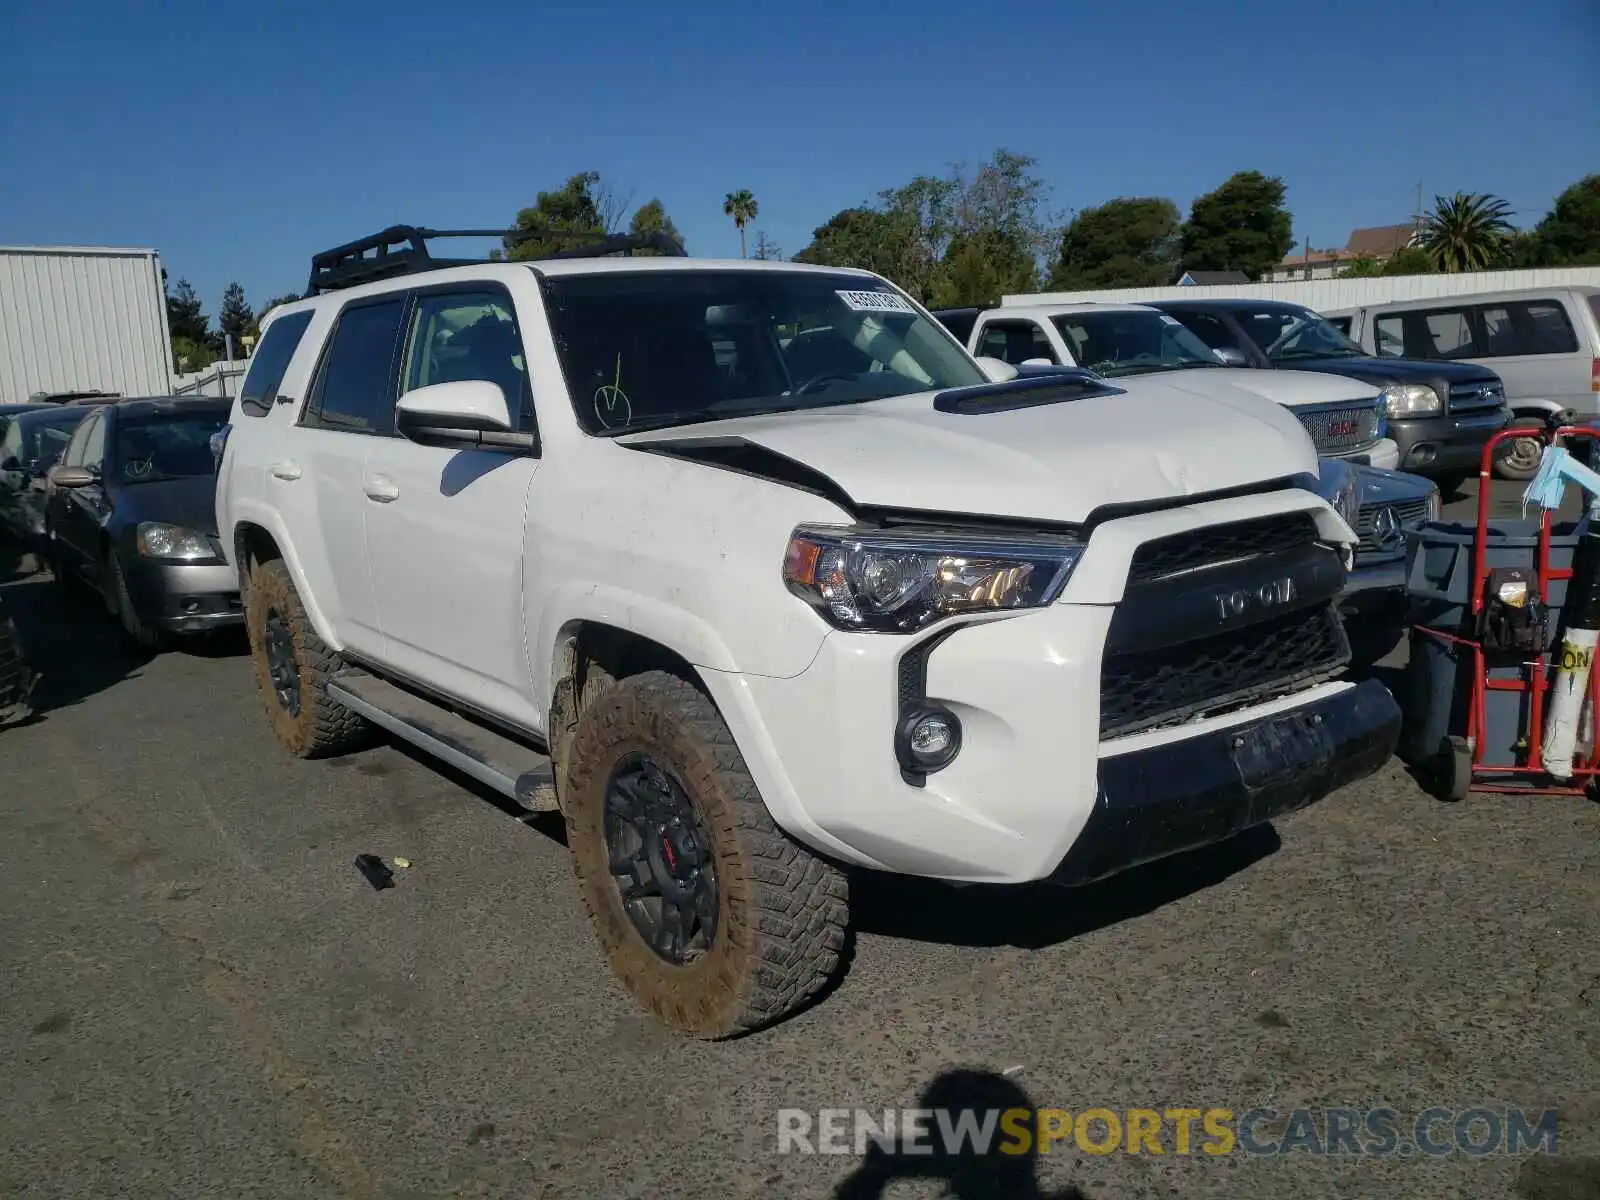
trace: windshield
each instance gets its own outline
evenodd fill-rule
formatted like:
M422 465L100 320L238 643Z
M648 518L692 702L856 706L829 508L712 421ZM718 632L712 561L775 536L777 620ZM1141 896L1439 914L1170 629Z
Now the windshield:
M644 429L869 401L926 390L986 383L986 376L951 336L884 282L863 276L792 270L662 270L546 278L548 306L559 357L580 424L592 435L609 436Z
M1175 318L1154 310L1079 311L1053 318L1078 365L1105 376L1120 376L1152 372L1223 365L1210 348Z
M1308 309L1288 306L1274 306L1269 308L1235 310L1234 315L1245 332L1268 359L1275 362L1314 358L1337 358L1363 356L1365 352L1321 315Z
M123 483L133 484L211 475L215 466L209 440L226 422L227 413L218 409L196 413L152 416L121 422L117 430L114 478Z

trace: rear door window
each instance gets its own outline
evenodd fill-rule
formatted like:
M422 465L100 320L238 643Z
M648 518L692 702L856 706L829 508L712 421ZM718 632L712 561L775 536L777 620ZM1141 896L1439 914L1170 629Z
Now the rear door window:
M1579 348L1576 333L1568 314L1560 301L1552 299L1525 302L1511 305L1514 320L1520 316L1525 326L1523 354L1562 354L1575 353Z
M1431 348L1427 357L1435 359L1453 359L1469 357L1476 353L1470 318L1470 311L1466 309L1436 310L1423 315Z
M240 402L242 410L254 416L266 416L275 401L288 366L312 318L312 311L303 311L284 316L270 324L252 358L241 389Z
M345 308L332 331L303 422L317 427L360 433L392 434L396 373L397 345L408 298L402 295Z

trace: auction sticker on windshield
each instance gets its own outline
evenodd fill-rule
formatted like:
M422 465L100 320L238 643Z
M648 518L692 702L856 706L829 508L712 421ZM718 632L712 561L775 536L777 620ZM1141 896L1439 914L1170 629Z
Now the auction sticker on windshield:
M915 311L907 301L896 293L883 291L852 291L840 290L835 293L849 309L860 312L879 312L914 313Z

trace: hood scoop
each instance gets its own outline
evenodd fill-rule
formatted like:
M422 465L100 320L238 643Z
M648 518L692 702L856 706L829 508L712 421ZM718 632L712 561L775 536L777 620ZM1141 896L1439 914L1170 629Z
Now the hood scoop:
M1038 376L1027 376L1002 383L986 384L940 392L934 397L933 406L937 412L959 415L980 415L1070 402L1087 398L1127 394L1125 390L1114 386L1101 377L1086 370L1064 368L1060 371Z

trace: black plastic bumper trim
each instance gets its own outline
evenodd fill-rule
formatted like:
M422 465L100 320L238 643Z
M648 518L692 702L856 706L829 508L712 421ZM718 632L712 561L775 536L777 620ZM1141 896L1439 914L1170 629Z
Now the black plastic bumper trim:
M1083 885L1138 864L1221 841L1253 826L1303 808L1381 768L1393 752L1399 732L1401 710L1380 682L1369 680L1318 702L1194 738L1101 759L1099 766L1099 795L1090 819L1049 880L1062 885Z

